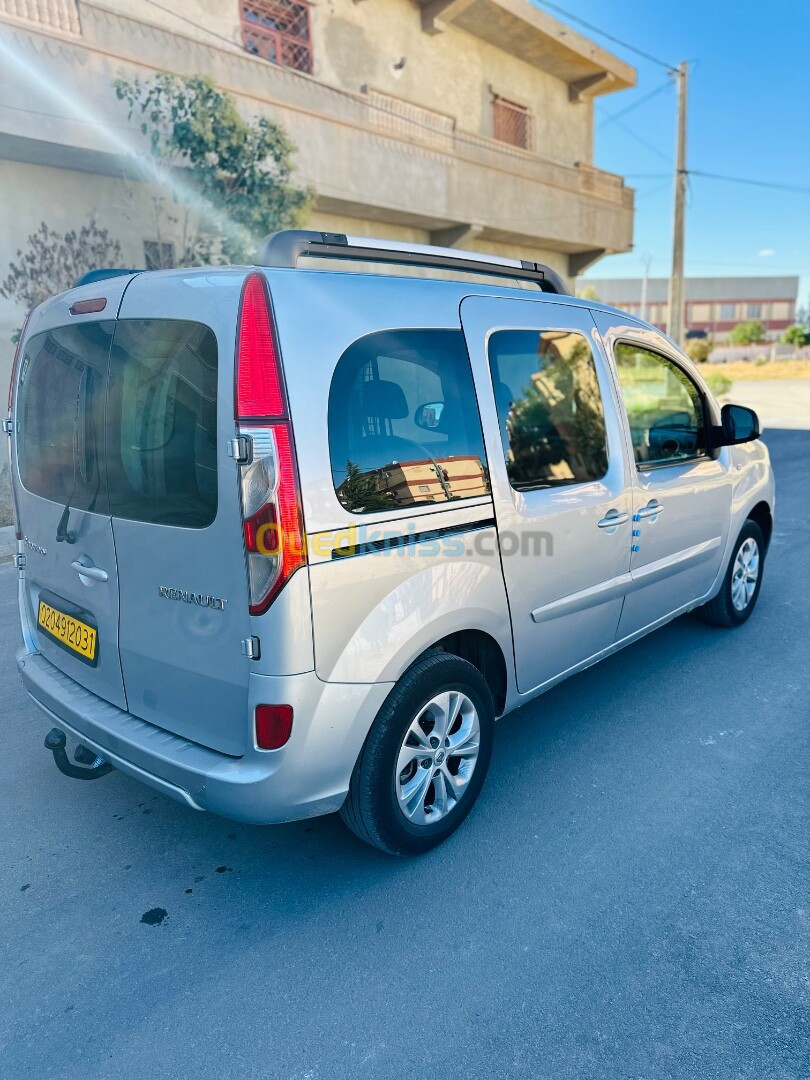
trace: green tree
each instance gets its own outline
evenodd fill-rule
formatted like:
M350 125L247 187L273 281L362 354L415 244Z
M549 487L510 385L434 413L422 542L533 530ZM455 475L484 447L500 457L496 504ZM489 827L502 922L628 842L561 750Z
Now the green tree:
M296 185L293 180L295 146L280 126L264 117L242 118L233 97L217 89L209 78L200 76L187 78L164 72L147 79L119 79L115 84L117 96L128 105L130 119L137 118L142 133L148 137L151 154L175 183L170 185L174 201L182 204L183 221L182 264L189 265L213 262L237 263L253 260L258 243L273 230L300 225L315 195L310 188Z
M362 472L357 464L347 460L346 469L347 478L338 488L338 497L343 506L350 510L367 512L394 508L395 502L392 492L380 489L381 470L374 470L370 472Z
M50 297L72 288L79 277L92 270L121 264L121 248L119 242L113 238L91 218L89 222L63 234L51 229L42 221L37 231L29 236L26 247L16 251L16 260L9 263L7 276L0 284L0 297L15 301L22 307L29 309ZM12 340L16 342L19 332L14 333Z
M687 340L685 348L686 353L695 363L702 363L706 362L714 346L713 340L706 338L691 338Z
M750 320L739 324L732 329L729 336L729 340L731 344L742 345L748 345L764 341L765 335L765 328L761 322L754 320Z
M780 337L782 343L798 346L804 345L807 341L809 336L801 324L797 323L790 326L784 330Z
M576 295L580 298L592 301L599 301L599 297L595 289L590 285L586 285L576 291Z

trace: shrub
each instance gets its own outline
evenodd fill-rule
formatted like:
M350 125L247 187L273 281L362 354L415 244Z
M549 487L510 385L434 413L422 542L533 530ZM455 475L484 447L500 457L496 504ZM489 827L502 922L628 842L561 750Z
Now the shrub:
M802 346L807 343L810 337L803 326L797 323L790 326L784 330L780 337L782 343Z
M761 322L754 320L750 320L739 324L732 329L729 336L729 340L731 344L742 345L748 345L764 341L765 337L765 328Z
M729 377L719 371L713 371L705 375L705 379L710 388L717 397L724 395L731 389L732 381Z
M702 363L706 362L714 346L713 340L706 338L691 338L686 343L685 350L687 355L696 363Z

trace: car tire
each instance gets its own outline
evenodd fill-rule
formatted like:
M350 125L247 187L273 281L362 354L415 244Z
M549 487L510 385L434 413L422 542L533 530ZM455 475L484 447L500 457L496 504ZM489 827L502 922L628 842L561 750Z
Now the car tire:
M755 521L747 519L738 537L719 594L698 610L698 614L705 622L727 628L739 626L746 622L753 612L757 602L761 586L766 551L763 533Z
M483 785L491 758L494 723L494 706L491 691L479 670L467 661L448 653L432 653L417 661L396 683L377 715L353 771L347 798L340 812L344 823L363 841L387 853L403 856L424 853L442 842L460 826L472 808Z

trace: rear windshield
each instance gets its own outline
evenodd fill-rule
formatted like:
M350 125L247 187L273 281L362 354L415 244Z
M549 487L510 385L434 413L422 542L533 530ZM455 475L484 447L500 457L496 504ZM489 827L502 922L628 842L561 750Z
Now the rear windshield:
M82 323L34 336L25 346L18 391L18 459L22 485L32 493L80 509L156 524L201 528L215 520L217 505L216 437L217 412L217 348L214 333L202 324L175 320L123 320L119 322Z
M123 320L117 323L112 347L107 415L107 466L111 515L157 524L200 528L211 524L217 512L216 430L217 414L217 348L214 333L202 324L171 320Z
M17 418L19 423L18 460L21 482L32 494L80 509L107 513L107 492L103 477L104 400L113 322L78 324L51 330L33 337L26 343L21 364L17 398Z

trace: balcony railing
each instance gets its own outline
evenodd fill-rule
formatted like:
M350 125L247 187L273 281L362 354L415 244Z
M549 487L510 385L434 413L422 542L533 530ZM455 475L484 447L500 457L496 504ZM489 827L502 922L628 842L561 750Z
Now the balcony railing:
M76 35L80 34L80 24L77 4L76 0L0 0L0 18L5 15L17 20L38 25Z
M546 183L600 198L627 208L633 208L633 191L625 186L621 177L586 164L567 165L542 157L535 152L491 138L457 128L454 118L367 88L363 95L365 102L365 123L420 146L445 152L481 165L520 175L535 182Z
M405 134L426 147L453 152L454 148L455 119L448 115L413 104L369 88L364 88L368 104L368 119L371 125L396 134Z

